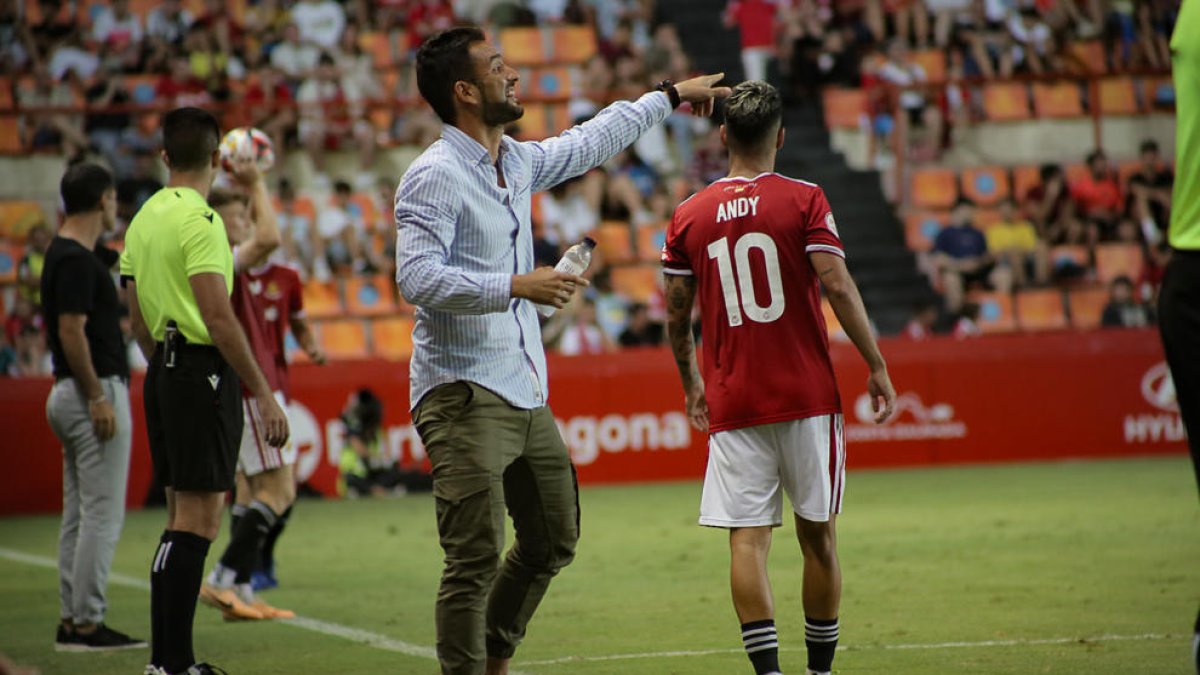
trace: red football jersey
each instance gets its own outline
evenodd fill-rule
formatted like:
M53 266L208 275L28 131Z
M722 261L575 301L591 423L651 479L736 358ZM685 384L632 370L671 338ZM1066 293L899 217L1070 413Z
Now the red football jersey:
M820 301L819 279L808 258L810 252L825 252L845 257L828 200L817 185L766 172L752 179L722 178L678 206L667 233L662 259L666 274L695 274L702 324L702 361L711 432L840 412L841 408L828 346L828 338Z
M247 336L250 347L271 388L288 394L288 366L286 358L285 339L292 317L303 316L303 309L300 277L294 268L269 262L264 266L236 274L234 279L233 308Z

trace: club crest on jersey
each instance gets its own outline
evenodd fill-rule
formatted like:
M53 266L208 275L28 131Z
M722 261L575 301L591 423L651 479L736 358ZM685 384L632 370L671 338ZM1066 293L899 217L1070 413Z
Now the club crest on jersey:
M723 203L719 204L716 222L719 223L742 217L749 215L753 216L757 216L757 204L762 197L758 196L752 197L739 197Z
M829 212L825 218L825 223L827 227L835 236L840 237L835 221L833 213Z
M282 294L278 284L274 281L270 281L267 285L265 293L265 297L270 300L278 300L282 298Z
M262 282L259 280L251 280L249 284L249 288L250 292L254 295L260 295L262 292Z

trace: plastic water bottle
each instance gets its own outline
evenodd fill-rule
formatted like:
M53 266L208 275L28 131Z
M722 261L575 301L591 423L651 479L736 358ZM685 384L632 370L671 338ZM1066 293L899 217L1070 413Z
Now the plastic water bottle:
M571 247L566 251L555 267L555 271L576 275L581 275L586 271L590 263L596 242L589 237L585 237L582 242ZM537 312L544 317L550 317L558 309L552 305L537 304Z

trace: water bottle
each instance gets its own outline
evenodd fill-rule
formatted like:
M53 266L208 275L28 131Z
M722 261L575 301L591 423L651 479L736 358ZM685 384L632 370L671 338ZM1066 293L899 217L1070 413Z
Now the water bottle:
M555 271L576 275L582 275L588 268L596 243L591 237L585 237L582 242L571 247L566 251L555 267ZM544 317L549 317L554 314L557 308L552 305L537 304L537 312Z

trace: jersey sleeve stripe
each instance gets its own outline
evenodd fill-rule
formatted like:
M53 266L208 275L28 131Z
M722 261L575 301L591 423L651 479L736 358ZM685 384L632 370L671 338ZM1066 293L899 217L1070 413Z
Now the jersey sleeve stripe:
M690 276L694 274L692 270L688 269L683 269L667 267L663 267L663 272L666 274L682 276Z
M813 244L806 247L806 253L821 252L834 254L844 259L846 257L843 250L834 246Z

